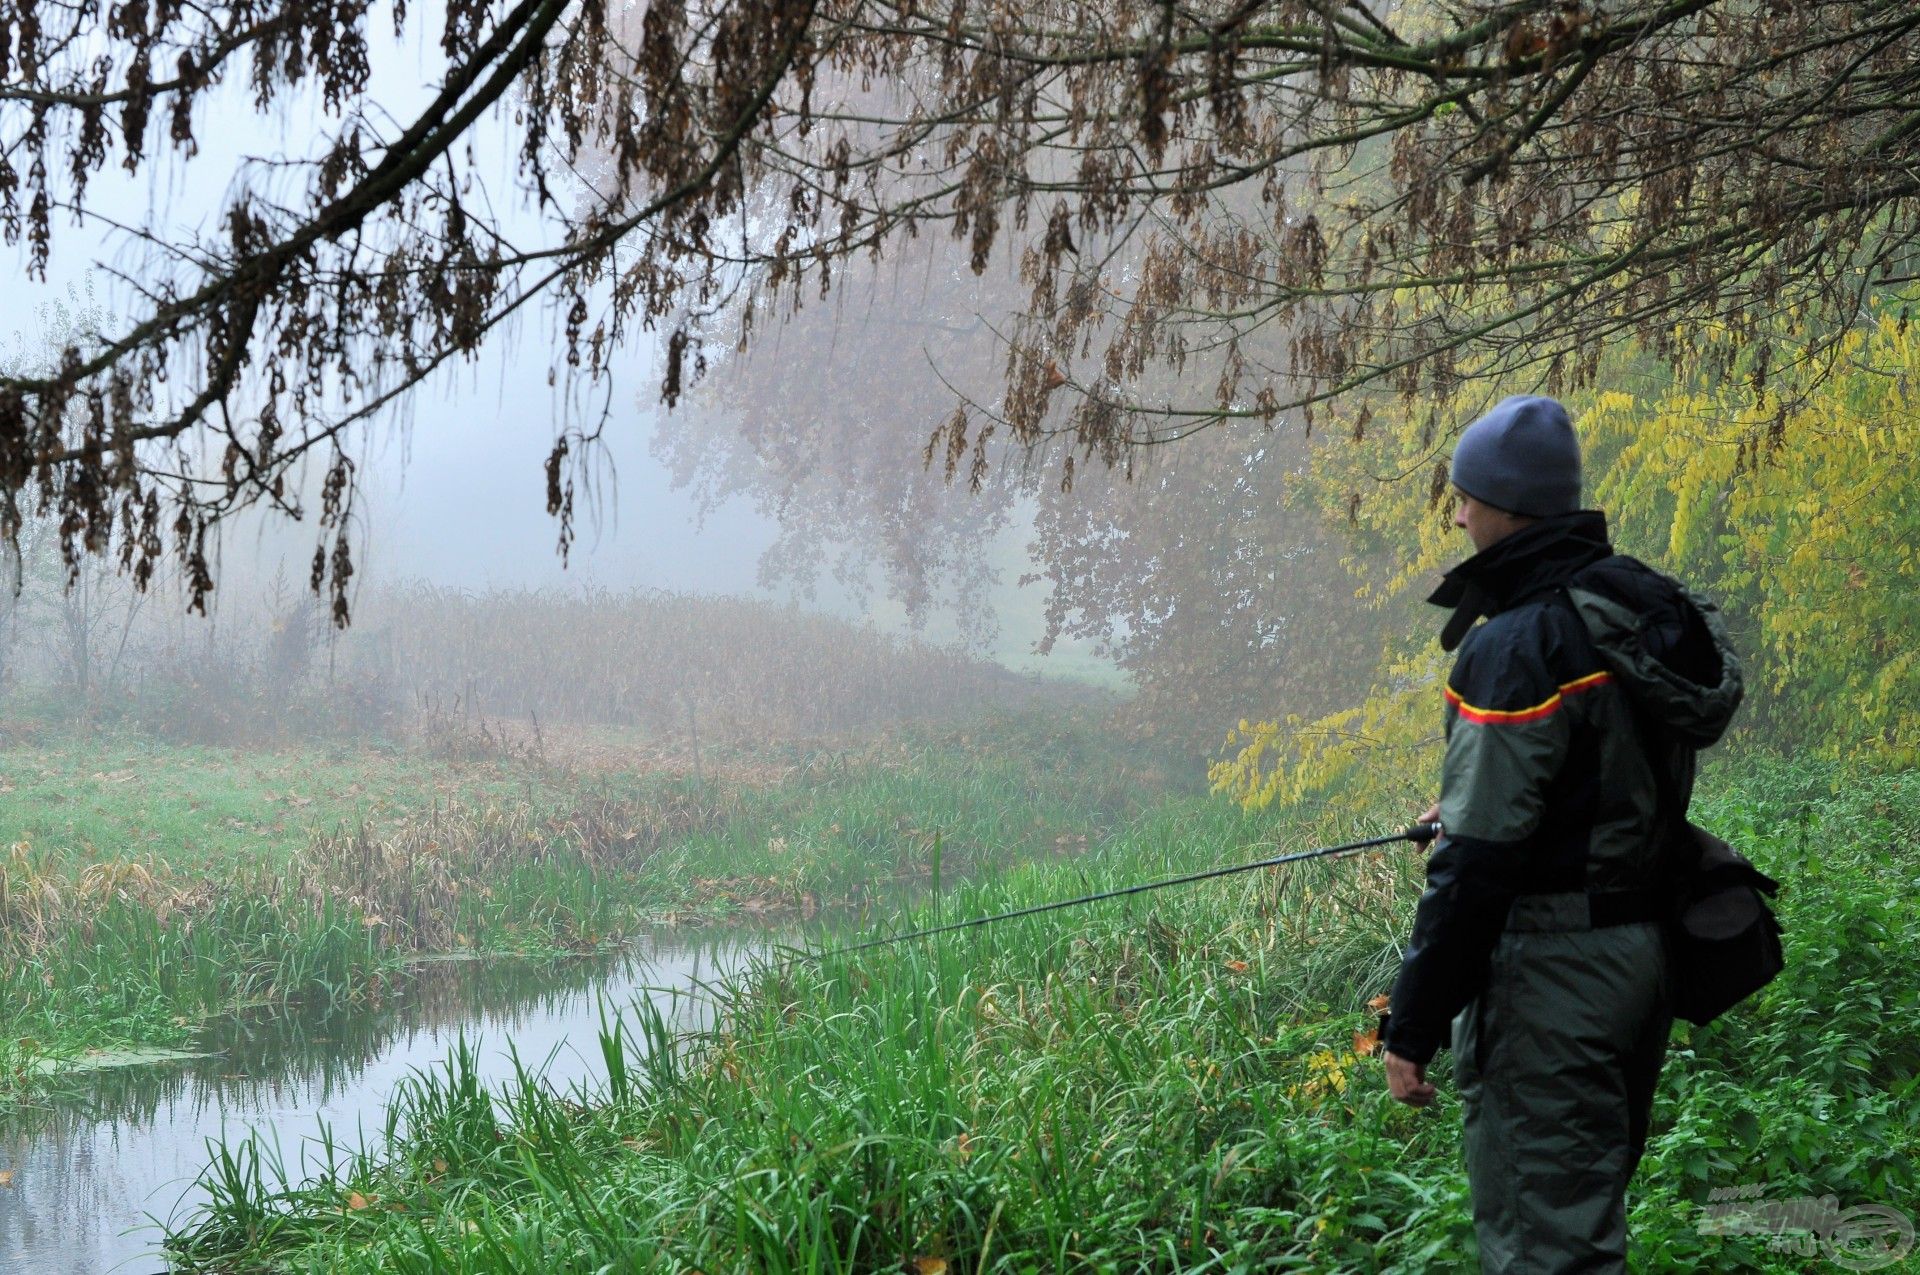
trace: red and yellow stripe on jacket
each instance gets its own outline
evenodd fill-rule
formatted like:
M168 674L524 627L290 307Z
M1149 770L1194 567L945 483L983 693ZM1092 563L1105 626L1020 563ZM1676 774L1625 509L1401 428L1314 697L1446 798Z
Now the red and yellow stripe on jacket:
M1496 710L1479 708L1466 702L1450 685L1443 690L1446 702L1454 708L1462 719L1479 724L1514 725L1540 721L1551 716L1561 708L1567 696L1578 694L1610 682L1612 673L1602 670L1560 685L1550 697L1536 705L1514 710Z

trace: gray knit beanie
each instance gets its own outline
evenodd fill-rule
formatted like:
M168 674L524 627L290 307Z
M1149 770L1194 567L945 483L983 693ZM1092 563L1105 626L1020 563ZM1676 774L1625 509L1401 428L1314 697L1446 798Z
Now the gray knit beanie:
M1579 445L1566 410L1554 399L1539 396L1511 396L1466 428L1455 447L1450 478L1460 490L1488 505L1520 516L1546 517L1574 512L1580 508L1582 479Z

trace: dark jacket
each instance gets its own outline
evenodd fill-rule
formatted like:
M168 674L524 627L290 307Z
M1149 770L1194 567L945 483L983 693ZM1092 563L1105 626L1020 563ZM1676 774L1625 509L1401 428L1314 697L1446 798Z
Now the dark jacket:
M1603 514L1589 511L1537 521L1449 571L1430 601L1453 609L1442 644L1460 652L1444 690L1447 743L1440 804L1445 833L1428 856L1427 881L1392 998L1385 1048L1422 1064L1449 1039L1452 1018L1484 987L1491 954L1517 895L1583 892L1617 903L1657 896L1664 883L1666 832L1684 812L1692 783L1693 753L1720 736L1740 699L1739 674L1711 605L1609 545Z

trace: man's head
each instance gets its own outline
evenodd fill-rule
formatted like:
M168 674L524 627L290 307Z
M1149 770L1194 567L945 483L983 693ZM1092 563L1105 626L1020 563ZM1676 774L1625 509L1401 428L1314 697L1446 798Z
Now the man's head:
M1513 395L1463 430L1452 459L1451 478L1461 497L1454 522L1467 531L1476 549L1481 551L1537 519L1575 512L1580 507L1581 466L1578 442L1565 409L1553 398Z

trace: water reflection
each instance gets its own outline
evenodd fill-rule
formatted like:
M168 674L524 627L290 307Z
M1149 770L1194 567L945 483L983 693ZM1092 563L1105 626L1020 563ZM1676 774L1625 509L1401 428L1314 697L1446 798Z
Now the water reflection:
M636 998L678 990L662 1008L683 1026L697 1027L705 1018L704 986L766 943L765 935L662 936L621 957L551 963L445 962L422 966L402 997L378 1008L217 1024L197 1046L210 1056L170 1063L103 1070L77 1082L74 1096L0 1125L0 1173L11 1173L10 1185L0 1186L0 1271L25 1275L145 1275L165 1268L153 1219L186 1214L199 1200L191 1184L206 1162L209 1138L239 1139L251 1128L294 1178L322 1167L319 1128L330 1126L336 1146L355 1147L382 1129L387 1098L406 1074L440 1064L462 1033L479 1045L483 1078L496 1087L513 1075L509 1046L557 1087L598 1082L603 1074L597 1035L603 1007L624 1008Z

